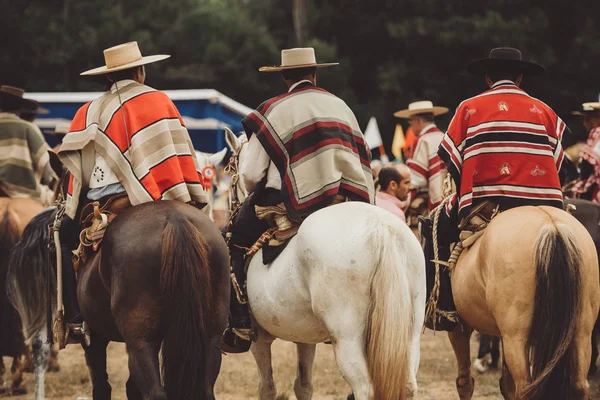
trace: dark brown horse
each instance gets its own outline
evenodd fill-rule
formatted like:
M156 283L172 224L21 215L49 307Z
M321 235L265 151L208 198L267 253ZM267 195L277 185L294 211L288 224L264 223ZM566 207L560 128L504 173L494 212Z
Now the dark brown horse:
M83 315L92 332L90 345L84 347L93 385L93 399L98 400L110 399L111 391L106 370L106 348L110 341L125 342L128 350L130 376L126 386L128 399L179 400L214 399L213 388L221 365L220 337L227 324L229 296L229 258L226 245L220 233L206 215L192 206L172 201L158 201L129 208L117 216L107 229L101 249L78 269L78 297ZM48 226L53 222L56 209L49 209L33 219L26 229L13 254L10 271L11 296L22 317L29 341L45 328L47 311L56 303L55 294L48 295L47 287L51 287L56 278L56 268L47 261L53 258L47 252ZM159 369L159 352L162 346L162 375Z

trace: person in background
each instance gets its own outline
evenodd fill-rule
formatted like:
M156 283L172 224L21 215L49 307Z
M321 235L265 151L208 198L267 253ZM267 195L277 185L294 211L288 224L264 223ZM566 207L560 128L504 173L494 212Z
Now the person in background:
M600 202L600 103L583 103L583 123L589 134L588 138L581 154L581 161L579 165L582 180L573 187L572 191L579 194L584 199L596 202Z
M394 116L409 120L410 128L417 137L412 154L406 162L412 173L412 186L419 191L414 197L427 196L428 202L428 210L432 211L443 199L443 188L446 171L445 165L437 153L441 141L444 134L435 124L435 117L448 113L448 108L433 105L432 101L419 101L410 103L407 109L396 112Z
M34 122L38 114L39 115L44 115L49 114L49 110L40 106L40 105L37 101L28 99L21 109L19 116L24 120L30 122Z
M412 188L411 179L411 170L404 164L392 163L387 166L383 167L379 173L378 179L381 189L376 195L376 205L381 208L385 209L405 221L406 219L403 209L403 201L406 201Z

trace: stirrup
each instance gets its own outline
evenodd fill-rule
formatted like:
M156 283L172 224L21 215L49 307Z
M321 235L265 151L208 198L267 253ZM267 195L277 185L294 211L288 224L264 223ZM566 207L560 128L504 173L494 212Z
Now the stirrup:
M239 328L231 327L232 331L235 335L244 340L252 342L255 337L255 334L252 328Z
M85 321L82 323L65 323L66 331L67 344L79 344L84 343L88 347L91 343L91 337L89 328Z

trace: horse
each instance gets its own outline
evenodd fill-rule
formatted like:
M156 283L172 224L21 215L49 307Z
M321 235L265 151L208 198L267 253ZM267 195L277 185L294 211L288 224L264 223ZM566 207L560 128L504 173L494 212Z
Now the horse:
M15 198L1 197L0 202L0 394L8 392L4 378L5 368L1 356L8 356L13 358L11 369L12 379L10 390L11 394L26 394L23 378L23 357L26 351L20 319L17 312L9 301L5 288L8 271L8 261L12 250L22 233L26 225L33 216L44 208L38 201L27 198Z
M297 343L298 365L294 391L299 400L312 398L312 369L317 343L331 341L340 372L350 385L357 400L395 400L415 396L417 391L416 375L418 370L420 337L425 305L425 276L424 257L419 243L406 224L383 209L362 202L346 202L319 210L304 220L297 233L278 257L270 265L263 265L260 249L249 262L247 277L247 294L257 336L250 348L258 366L259 380L258 390L260 400L274 400L277 394L271 365L271 344L276 338ZM230 130L226 130L226 137L233 153L228 170L234 174L238 160L244 160L246 137L237 138ZM248 192L233 175L229 198L243 200Z
M470 369L469 339L474 329L484 334L499 336L503 339L504 361L500 389L505 399L588 399L589 387L586 378L590 362L590 339L600 306L598 259L593 241L583 225L567 212L557 208L525 206L510 209L501 213L492 220L481 236L473 245L462 252L452 272L452 291L461 323L448 335L458 362L457 390L461 400L472 399L474 384Z
M106 371L106 349L110 341L124 342L128 351L130 376L126 384L127 399L214 399L214 386L221 364L220 337L227 324L229 297L229 259L226 245L220 233L206 215L193 206L173 201L156 201L128 208L117 216L108 226L100 249L78 268L77 293L82 313L91 331L91 342L83 345L91 377L93 398L97 400L111 399L111 389ZM45 209L30 221L14 250L9 271L9 294L22 318L27 341L34 341L34 354L50 351L44 340L47 334L48 312L56 307L56 268L46 246L49 239L48 227L55 219L57 207ZM36 399L43 399L43 370L36 368ZM159 351L162 366L159 370Z
M600 204L582 199L575 199L565 198L564 202L567 205L572 205L576 207L571 213L587 230L594 242L599 260L600 258ZM597 345L596 334L600 332L600 315L595 324L595 331L592 335L592 356L588 375L594 375L597 370L596 362L598 358L598 349Z

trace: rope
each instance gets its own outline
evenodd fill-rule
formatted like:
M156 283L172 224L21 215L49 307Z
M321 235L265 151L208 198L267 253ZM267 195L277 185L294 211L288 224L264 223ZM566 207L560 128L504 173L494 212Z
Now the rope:
M441 281L440 278L440 266L449 267L449 263L439 260L438 231L438 224L440 215L442 211L453 198L452 194L450 194L431 212L430 217L433 213L433 227L432 236L434 255L434 259L430 261L433 262L435 266L435 283L427 303L426 310L425 321L432 320L433 330L435 330L437 322L438 316L442 316L452 320L456 320L456 313L450 313L446 311L437 310L437 306L439 299Z

